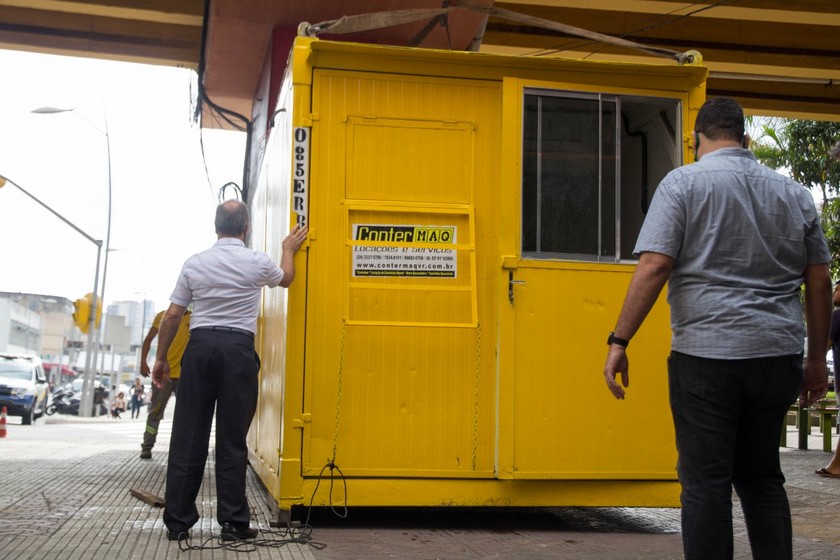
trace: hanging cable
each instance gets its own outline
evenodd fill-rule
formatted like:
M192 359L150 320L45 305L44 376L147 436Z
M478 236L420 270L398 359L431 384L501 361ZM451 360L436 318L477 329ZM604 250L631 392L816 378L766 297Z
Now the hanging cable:
M232 200L225 197L225 193L226 189L230 187L234 189L234 198L240 201L244 201L243 196L242 189L234 182L228 182L223 185L219 190L218 195L218 200L220 204L227 200Z
M204 104L208 108L208 112L225 124L234 129L246 133L246 149L243 164L243 171L242 188L237 187L242 201L246 203L249 192L250 170L250 153L252 130L252 122L246 117L236 112L220 106L211 100L206 91L204 82L206 67L206 59L205 55L208 35L208 24L210 17L210 8L211 0L206 0L204 6L204 13L197 74L198 78L197 83L198 93L194 116L195 121L200 121ZM204 158L203 144L202 140L202 153Z
M195 551L224 550L234 552L255 552L261 548L281 548L291 544L307 545L319 550L325 548L325 544L312 541L313 528L307 524L288 523L283 529L275 530L268 530L260 529L257 539L227 541L223 540L221 534L212 534L199 543L194 544L189 536L178 541L178 546L181 551Z

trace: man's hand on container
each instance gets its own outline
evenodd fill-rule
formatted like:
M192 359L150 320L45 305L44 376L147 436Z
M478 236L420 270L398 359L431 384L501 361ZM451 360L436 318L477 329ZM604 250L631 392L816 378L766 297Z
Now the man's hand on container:
M305 240L308 233L308 227L295 224L289 234L282 243L284 253L288 251L290 254L294 255L300 248Z

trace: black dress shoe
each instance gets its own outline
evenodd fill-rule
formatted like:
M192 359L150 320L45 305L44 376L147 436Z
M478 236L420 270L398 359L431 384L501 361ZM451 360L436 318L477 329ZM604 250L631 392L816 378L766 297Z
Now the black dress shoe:
M247 527L241 528L237 528L233 525L229 523L224 523L222 527L221 538L224 541L233 541L249 539L255 539L259 531L255 528Z
M189 535L188 531L171 530L167 530L167 539L170 541L179 541L188 539Z

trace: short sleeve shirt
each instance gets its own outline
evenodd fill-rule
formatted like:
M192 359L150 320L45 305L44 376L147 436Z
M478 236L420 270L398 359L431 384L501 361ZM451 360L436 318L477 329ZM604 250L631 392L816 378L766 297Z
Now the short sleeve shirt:
M262 288L278 286L284 277L283 271L266 253L250 250L240 239L224 237L220 239L209 249L190 257L185 263L170 299L175 304L185 306L193 304L191 328L217 326L232 327L255 332Z
M191 315L190 311L186 311L182 319L175 336L171 344L166 357L170 367L170 378L175 379L180 378L180 371L181 359L187 344L189 340ZM154 318L152 324L152 328L159 330L165 311L161 311Z
M831 261L812 196L803 186L758 163L749 149L725 148L705 155L696 163L673 170L662 181L656 191L633 253L656 252L675 258L675 265L669 280L668 299L671 307L672 349L686 354L709 358L732 359L796 354L803 351L804 325L799 296L806 266Z

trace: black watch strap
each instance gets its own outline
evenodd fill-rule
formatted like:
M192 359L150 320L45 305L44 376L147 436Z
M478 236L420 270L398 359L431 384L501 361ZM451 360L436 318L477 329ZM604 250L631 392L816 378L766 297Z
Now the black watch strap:
M608 345L616 344L626 349L629 344L629 340L625 339L615 336L614 332L610 331L607 341Z

